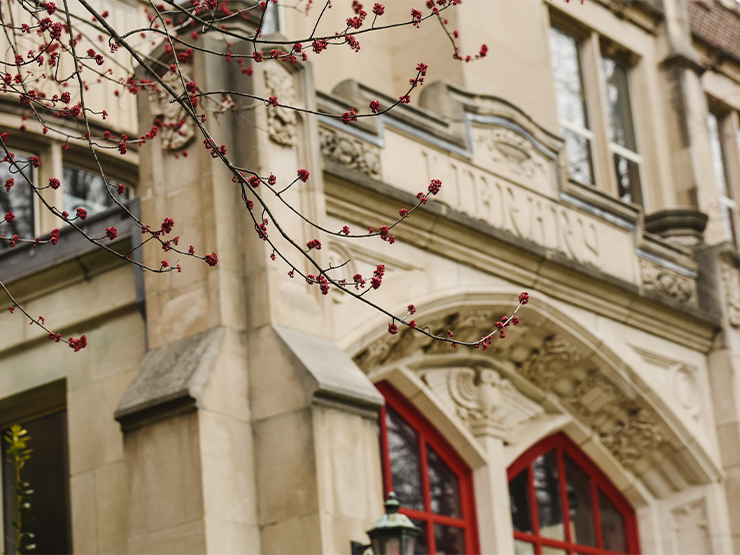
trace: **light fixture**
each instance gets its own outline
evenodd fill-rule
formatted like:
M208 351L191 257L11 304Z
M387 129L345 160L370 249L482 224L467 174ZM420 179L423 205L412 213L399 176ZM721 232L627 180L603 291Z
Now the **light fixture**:
M351 542L352 555L362 555L370 546L374 555L414 555L416 543L416 537L420 534L420 529L414 525L408 517L399 513L400 504L397 500L394 492L390 492L385 503L385 513L367 533L371 541L370 545L364 545L358 542Z

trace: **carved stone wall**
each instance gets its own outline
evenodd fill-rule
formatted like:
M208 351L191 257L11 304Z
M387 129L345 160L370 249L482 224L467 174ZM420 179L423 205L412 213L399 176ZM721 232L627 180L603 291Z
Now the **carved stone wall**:
M643 259L639 259L641 279L643 286L645 290L654 292L679 303L692 304L696 304L696 282L691 278L657 264Z
M323 157L348 168L362 173L376 179L381 179L381 166L379 149L365 142L348 135L322 126L319 130L321 151Z
M279 144L290 146L297 144L297 116L295 111L281 106L268 106L267 109L269 138ZM279 103L291 106L296 105L296 94L292 75L276 62L266 64L264 71L264 77L268 95L277 97Z
M685 504L675 508L671 511L671 520L674 536L674 552L678 555L694 555L699 553L709 555L713 553L709 532L709 525L705 499L702 498Z

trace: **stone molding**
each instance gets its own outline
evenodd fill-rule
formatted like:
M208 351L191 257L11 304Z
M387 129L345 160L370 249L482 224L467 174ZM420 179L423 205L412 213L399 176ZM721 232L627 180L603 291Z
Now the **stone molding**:
M381 179L381 161L379 149L361 140L335 130L320 126L319 130L321 155L325 158L333 161L351 170L358 171L374 179Z
M165 89L160 89L150 97L152 114L159 117L161 122L159 134L163 150L178 150L186 146L195 136L195 129L193 123L181 105L175 101ZM184 95L183 78L187 81L186 75L192 73L192 67L186 64L182 69L182 75L169 72L161 79L179 96Z
M286 146L292 146L297 144L297 116L295 111L282 106L267 106L268 132L270 139L279 144ZM280 104L291 106L296 106L297 98L293 77L285 68L275 62L266 64L264 71L264 78L268 96L276 96Z
M679 303L684 304L696 304L696 282L691 278L657 264L641 258L639 259L641 280L645 290L653 292Z

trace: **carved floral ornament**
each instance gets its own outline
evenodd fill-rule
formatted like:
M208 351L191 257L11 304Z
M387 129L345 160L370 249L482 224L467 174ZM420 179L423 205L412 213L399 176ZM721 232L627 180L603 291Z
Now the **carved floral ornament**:
M321 154L325 158L348 168L365 174L372 178L379 179L381 175L381 162L379 149L365 142L348 135L322 126L319 130Z
M297 144L297 116L295 111L281 106L267 106L268 132L270 139L281 145L290 146ZM294 81L288 70L276 63L267 63L264 69L265 84L270 97L277 97L280 104L294 106L297 102Z
M499 360L506 358L514 362L519 374L538 387L554 396L571 415L597 434L605 448L628 470L634 471L639 462L650 457L667 445L667 435L655 414L633 396L629 396L598 369L567 338L554 334L547 337L518 363L512 356L522 345L496 355ZM525 422L543 413L544 409L521 392L507 379L491 368L452 364L442 367L423 367L416 372L439 400L450 409L474 434L487 433L503 437ZM373 342L354 359L367 370L395 361L424 348L423 343L416 343L413 334L399 335ZM475 314L466 318L477 323L485 316L485 311L479 311ZM438 325L451 320L439 318Z
M177 150L186 146L195 135L194 125L180 104L172 101L172 97L163 88L151 94L150 99L151 111L158 121L159 125L162 148L166 150ZM191 73L192 67L182 65L182 75L169 72L161 78L176 94L181 95L185 92L182 81L187 79L186 75Z
M654 292L680 303L691 304L696 304L696 282L689 277L644 259L639 259L640 265L641 280L645 290Z
M474 145L486 154L495 165L502 165L511 171L531 180L537 176L548 177L547 163L543 159L543 155L535 149L531 142L512 130L501 127L476 128L474 132Z
M721 278L725 297L725 309L730 324L736 327L740 325L740 271L732 264L723 260L720 265Z

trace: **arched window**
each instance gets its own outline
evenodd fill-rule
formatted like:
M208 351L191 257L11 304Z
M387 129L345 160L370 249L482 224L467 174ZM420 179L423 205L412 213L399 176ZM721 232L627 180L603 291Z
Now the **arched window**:
M562 432L549 437L529 449L509 467L508 476L512 519L514 528L515 548L516 555L566 555L627 553L639 554L639 544L634 511L626 499L585 453Z
M380 411L380 436L384 489L385 495L394 490L401 505L400 512L408 516L423 531L417 542L416 553L443 554L474 554L479 552L476 530L471 470L426 419L417 411L389 384L382 382L376 386L386 399L386 405Z

